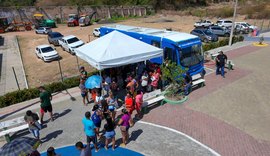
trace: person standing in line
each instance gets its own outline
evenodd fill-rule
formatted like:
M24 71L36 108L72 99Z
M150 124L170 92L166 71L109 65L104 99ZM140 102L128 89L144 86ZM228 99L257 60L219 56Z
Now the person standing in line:
M137 91L137 94L135 98L135 108L137 112L137 117L140 118L142 117L141 111L141 107L143 103L143 92L141 91Z
M53 109L51 103L52 97L51 93L45 90L44 86L40 86L39 88L40 94L40 99L41 103L40 108L41 106L40 113L41 113L40 120L41 124L45 123L44 122L43 120L44 114L44 113L49 112L50 117L50 121L51 121L55 120L53 118Z
M127 110L129 113L129 114L133 114L132 113L134 110L134 101L132 97L130 92L128 92L125 98L125 106Z
M188 95L191 89L192 83L192 77L191 77L189 72L186 72L186 75L184 79L185 80L184 83L185 81L184 88L184 94L187 95Z
M80 70L80 79L86 80L87 78L87 72L84 67L85 66L81 66L79 72Z
M128 131L131 126L133 126L133 121L130 114L129 113L126 109L122 109L122 114L123 114L121 118L118 123L118 126L120 126L120 128L122 136L122 144L119 146L125 147L127 143L129 138L129 134Z
M82 79L81 78L79 87L81 91L81 95L83 99L83 103L86 107L87 103L86 105L86 99L88 104L89 103L90 103L88 98L86 86L85 88L85 80Z
M84 130L86 135L87 145L91 146L90 145L90 143L93 142L95 149L96 153L99 149L97 145L97 139L96 137L97 131L93 121L91 119L91 114L88 110L85 114L85 116L82 120L82 122L84 126Z
M225 71L224 73L225 64L227 61L227 57L224 53L223 55L223 51L219 51L219 54L216 58L216 67L217 67L216 71L216 75L219 75L217 74L221 73L221 75L224 79L225 77Z
M25 117L24 115L24 120L25 120L27 124L28 122L29 130L32 134L33 134L36 139L40 140L40 134L39 132L42 128L38 121L39 119L38 115L35 113L34 113L30 110L29 109L26 113Z
M102 118L102 111L100 110L98 105L94 105L92 111L94 111L94 112L91 117L91 119L93 122L96 128L96 130L97 134L96 134L98 139L100 138L99 131L101 126Z
M146 93L147 91L148 84L149 78L147 71L145 70L143 73L142 77L141 78L141 84L143 92Z
M75 144L76 149L80 151L80 156L92 156L92 154L90 144L87 144L85 147L82 142L81 143L80 141Z
M115 148L115 133L116 135L114 128L115 130L115 124L113 120L109 115L106 119L107 123L104 126L104 130L106 131L105 134L106 139L105 144L105 148L107 151L108 147L108 145L111 138L112 141L112 150L116 149Z
M102 97L98 91L96 94L95 102L94 100L95 105L97 105L101 107L101 101L104 99L103 96Z

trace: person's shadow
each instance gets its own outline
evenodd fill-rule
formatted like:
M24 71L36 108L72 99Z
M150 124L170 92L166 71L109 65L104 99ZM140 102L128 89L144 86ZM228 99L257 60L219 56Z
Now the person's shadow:
M137 129L139 130L132 131L129 137L128 143L132 141L136 141L139 136L143 133L143 130L141 129ZM116 140L116 146L118 147L122 142L122 138L120 138Z
M58 137L59 135L63 133L63 130L58 130L56 131L55 131L46 135L46 136L41 139L43 143L47 142L54 138L54 139Z
M67 109L59 113L54 113L54 118L55 120L67 114L72 111L71 109Z

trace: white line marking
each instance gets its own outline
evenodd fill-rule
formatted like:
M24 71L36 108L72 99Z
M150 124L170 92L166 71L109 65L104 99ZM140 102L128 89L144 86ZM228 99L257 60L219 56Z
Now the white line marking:
M142 121L138 121L138 123L146 124L149 125L165 129L179 134L186 137L199 145L208 150L213 154L217 156L222 156L219 154L215 151L209 147L207 145L203 144L190 136L188 136L188 135L174 129L167 127L151 123Z

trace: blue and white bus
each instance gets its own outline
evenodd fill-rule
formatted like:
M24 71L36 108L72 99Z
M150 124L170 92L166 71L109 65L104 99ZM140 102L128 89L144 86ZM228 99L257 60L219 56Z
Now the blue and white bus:
M108 25L100 27L100 36L103 36L115 30L116 30L134 38L144 42L158 47L164 49L164 56L159 58L155 58L150 60L151 62L161 64L163 61L163 59L168 59L175 62L179 65L184 68L188 68L191 75L199 74L199 73L203 72L204 68L203 63L204 62L203 58L202 44L200 38L196 36L189 34L180 32L170 31L159 29L146 28L122 25Z

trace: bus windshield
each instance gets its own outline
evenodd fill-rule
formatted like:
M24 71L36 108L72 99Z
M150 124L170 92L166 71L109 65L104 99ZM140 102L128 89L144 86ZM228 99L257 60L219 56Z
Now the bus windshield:
M202 60L203 62L203 57L201 49L201 46L199 45L194 45L194 46L181 49L179 49L180 57L180 64L184 67L190 67L200 63Z

